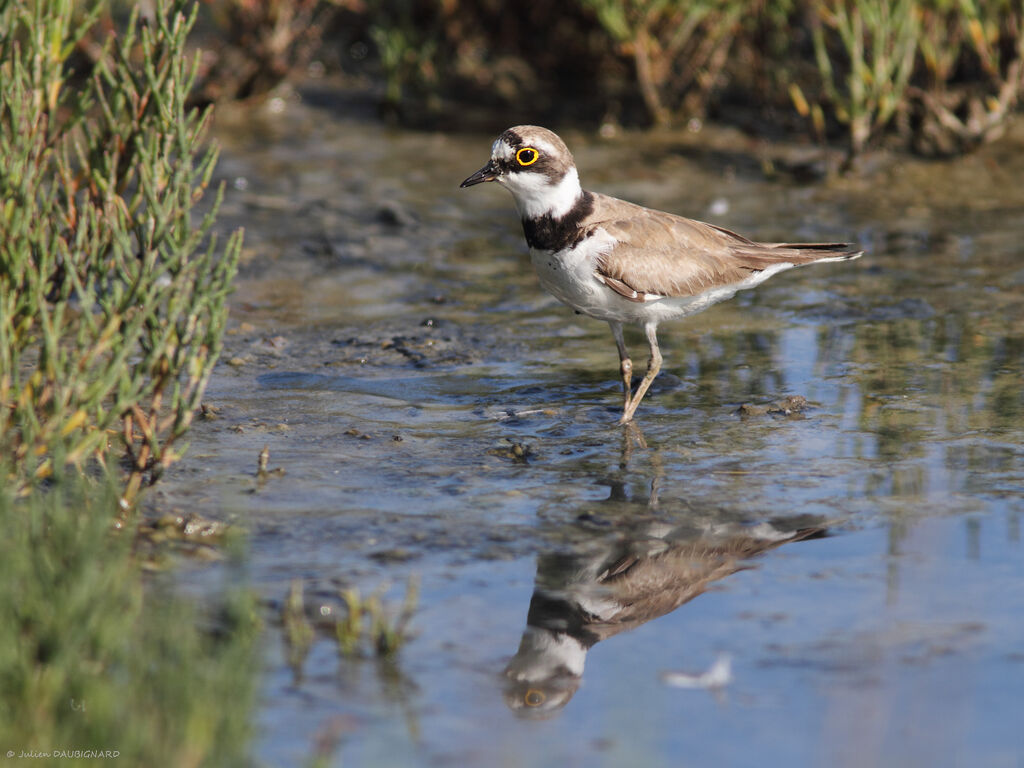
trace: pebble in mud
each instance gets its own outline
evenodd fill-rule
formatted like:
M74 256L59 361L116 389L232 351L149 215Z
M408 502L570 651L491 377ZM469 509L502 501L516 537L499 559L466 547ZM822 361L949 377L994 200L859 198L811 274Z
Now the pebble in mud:
M289 340L283 336L278 335L271 337L262 337L253 343L253 348L258 352L266 353L274 355L280 355L290 344Z
M394 201L385 201L378 207L375 218L380 223L392 227L397 227L406 228L415 226L418 222L416 215L409 209Z
M487 454L520 462L526 462L535 455L532 449L529 445L505 438L504 440L505 444L485 451Z
M370 553L369 557L381 563L399 563L417 559L421 553L400 547Z
M201 403L200 408L200 418L205 421L211 421L216 420L219 416L221 409L219 406L215 406L205 403Z
M755 405L744 403L737 409L736 413L743 418L768 415L792 418L802 418L804 413L811 407L806 398L800 395L792 395L773 402L766 406Z

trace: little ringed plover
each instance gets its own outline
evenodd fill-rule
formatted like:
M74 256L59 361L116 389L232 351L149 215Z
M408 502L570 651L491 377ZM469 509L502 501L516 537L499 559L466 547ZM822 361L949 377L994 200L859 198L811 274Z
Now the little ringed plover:
M656 334L659 323L694 314L734 295L738 290L752 288L782 270L815 262L842 261L858 258L863 251L847 243L759 243L718 226L651 209L582 188L571 152L556 134L539 126L522 125L507 129L493 144L491 158L482 168L462 182L461 188L495 180L511 192L521 219L533 266L544 288L575 311L609 323L618 348L625 405L620 423L628 423L663 364ZM648 368L636 391L632 391L632 364L623 338L623 324L641 325L651 348Z

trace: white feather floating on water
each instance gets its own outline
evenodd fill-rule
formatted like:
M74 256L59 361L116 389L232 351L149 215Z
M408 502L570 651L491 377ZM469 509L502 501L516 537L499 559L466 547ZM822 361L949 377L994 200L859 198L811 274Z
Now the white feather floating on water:
M675 687L689 689L708 689L712 690L724 688L732 682L731 655L723 653L719 655L713 663L704 673L694 674L683 672L666 672L662 674L662 680L665 684Z

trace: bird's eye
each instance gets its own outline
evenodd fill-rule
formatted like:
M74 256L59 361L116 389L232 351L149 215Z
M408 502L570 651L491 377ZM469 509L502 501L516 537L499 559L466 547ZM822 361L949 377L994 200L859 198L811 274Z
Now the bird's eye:
M536 689L529 689L524 696L524 702L529 708L537 707L543 704L546 699L546 697L543 692Z
M539 158L539 152L535 149L531 147L523 147L516 152L516 159L519 165L524 167L535 163Z

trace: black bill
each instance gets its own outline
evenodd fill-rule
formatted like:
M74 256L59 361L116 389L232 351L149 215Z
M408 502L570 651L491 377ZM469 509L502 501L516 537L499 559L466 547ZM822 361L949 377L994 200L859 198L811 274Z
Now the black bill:
M480 183L494 181L497 175L493 162L489 161L486 165L466 179L460 184L460 188L472 186Z

